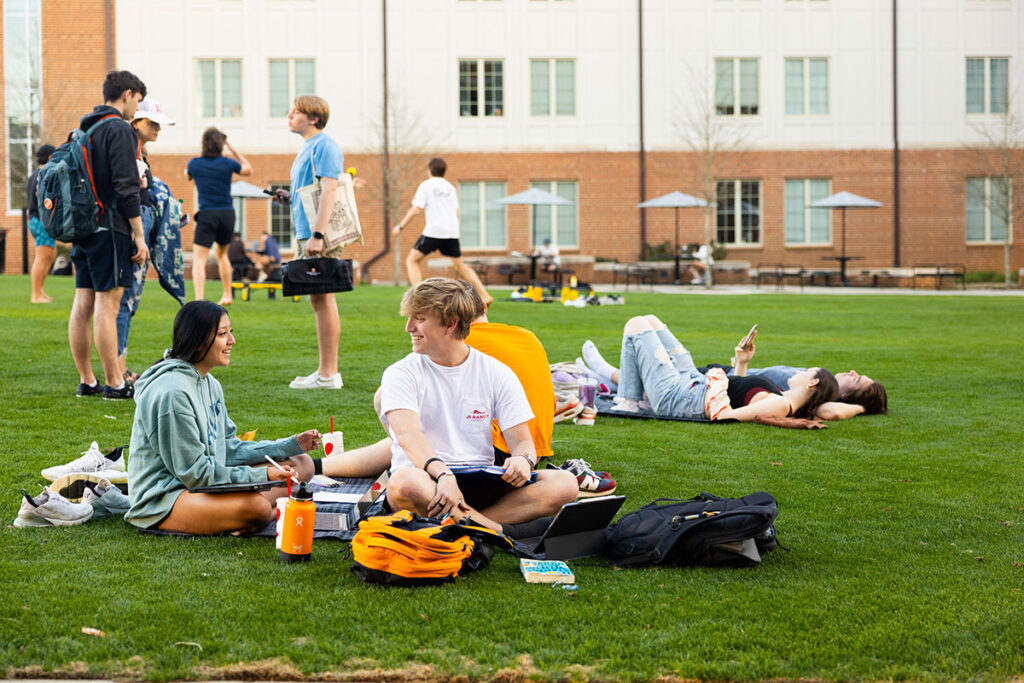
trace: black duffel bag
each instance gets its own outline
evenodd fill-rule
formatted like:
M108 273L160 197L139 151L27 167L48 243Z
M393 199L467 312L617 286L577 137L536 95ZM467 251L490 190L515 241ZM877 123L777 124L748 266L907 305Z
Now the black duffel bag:
M351 291L353 287L353 276L352 261L348 259L316 258L307 258L290 261L283 264L282 294L286 296L329 293Z
M723 498L704 492L690 500L658 499L636 511L627 514L606 530L606 551L615 566L640 566L654 564L721 566L750 566L759 564L762 555L772 550L777 544L774 521L779 511L775 498L763 491L740 498Z

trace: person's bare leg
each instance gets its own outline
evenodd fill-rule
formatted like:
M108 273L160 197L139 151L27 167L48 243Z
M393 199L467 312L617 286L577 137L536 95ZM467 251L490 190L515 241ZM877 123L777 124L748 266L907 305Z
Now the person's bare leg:
M223 245L215 244L214 247L218 268L219 275L222 283L223 293L221 298L218 303L223 306L230 305L233 301L232 278L232 269L228 254L228 245Z
M412 249L407 256L406 261L407 272L410 286L414 286L421 282L423 278L420 263L427 256L417 249Z
M91 359L92 337L90 326L92 320L95 304L95 293L92 289L76 288L74 300L68 323L68 330L69 344L73 359L80 376L80 382L91 386L96 383L96 377L91 366Z
M321 378L326 379L338 374L338 346L340 339L340 321L335 294L310 294L310 302L314 312L316 322L319 362L318 373Z
M105 383L114 388L120 387L125 380L118 361L116 321L124 288L117 287L106 291L96 293L96 302L93 320L93 337L98 355L102 365Z
M485 305L488 305L493 302L493 298L487 291L475 270L466 264L461 257L452 257L452 261L456 272L472 285L478 292Z
M377 477L390 467L392 441L388 436L373 444L346 451L342 453L325 457L321 459L323 474L333 477Z
M159 530L206 535L211 535L235 531L250 532L260 530L274 519L274 506L260 493L253 492L231 493L190 493L186 491L179 495L170 513L158 526ZM283 489L271 489L278 492Z
M193 248L192 277L194 288L194 296L196 300L202 300L205 296L206 266L210 250L211 249L194 243Z
M31 287L32 291L31 298L31 303L49 303L53 299L47 295L44 290L44 285L45 279L56 258L57 252L54 247L37 245L33 262L31 269Z

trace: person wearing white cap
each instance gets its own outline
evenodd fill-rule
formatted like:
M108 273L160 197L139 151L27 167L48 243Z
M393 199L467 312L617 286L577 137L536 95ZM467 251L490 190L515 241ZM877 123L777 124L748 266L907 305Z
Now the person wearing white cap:
M157 100L146 98L141 100L131 122L132 127L140 143L138 163L141 183L140 196L141 212L145 231L148 235L153 219L153 206L149 190L153 183L153 177L147 159L147 144L156 141L163 125L174 125L174 121L164 114ZM138 378L138 374L128 370L126 365L127 345L132 318L137 311L149 266L148 262L133 265L133 284L124 288L117 319L118 361L125 382L132 383Z

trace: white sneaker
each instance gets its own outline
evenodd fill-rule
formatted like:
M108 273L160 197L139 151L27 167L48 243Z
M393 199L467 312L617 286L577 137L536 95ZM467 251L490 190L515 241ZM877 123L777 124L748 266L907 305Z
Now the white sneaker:
M41 476L49 481L53 481L64 475L82 472L95 474L115 481L126 481L126 468L122 447L115 448L106 455L100 452L97 442L93 441L87 452L83 452L82 456L64 465L46 468L41 471Z
M44 488L42 493L33 499L23 490L24 497L17 517L12 524L16 527L33 527L70 526L84 523L92 517L93 513L92 505L80 503L73 503L48 488Z
M106 479L99 482L90 482L86 486L80 503L89 504L93 509L93 518L97 519L113 515L123 516L128 512L130 505L127 495Z
M342 378L340 373L328 378L321 378L316 371L312 375L305 377L298 377L289 384L289 387L295 389L340 389L343 385Z

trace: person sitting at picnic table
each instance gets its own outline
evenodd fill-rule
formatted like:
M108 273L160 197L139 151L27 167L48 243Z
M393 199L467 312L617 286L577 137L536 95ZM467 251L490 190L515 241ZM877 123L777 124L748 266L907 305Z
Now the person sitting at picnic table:
M273 271L280 267L282 260L280 249L276 240L269 232L265 231L261 235L255 256L257 264L261 271L258 281L263 282L270 276Z
M552 244L551 238L545 238L542 246L535 249L532 255L540 258L542 264L545 270L549 272L556 272L561 266L560 254L557 245Z
M577 498L579 491L576 478L566 470L535 470L537 455L528 424L533 414L522 386L511 368L465 344L472 322L483 309L483 300L468 282L443 278L428 278L406 292L399 311L407 317L406 332L411 336L412 352L385 370L381 383L381 413L393 443L387 501L392 510L410 510L420 515L436 517L450 515L458 521L470 517L474 522L516 538L527 534L525 527L546 527L546 518ZM492 419L497 421L510 454L502 467L504 473L487 484L470 484L467 478L453 472L451 466L489 467L496 463L491 433Z
M834 375L824 368L814 367L790 377L786 390L781 391L764 378L742 376L754 353L754 345L736 346L737 367L744 371L729 379L721 368L714 368L704 375L694 364L690 353L655 315L632 317L624 326L620 365L618 370L606 362L589 339L584 345L584 358L593 371L617 384L616 411L638 412L645 395L655 414L674 418L723 420L730 419L745 422L777 418L813 418L818 407L825 402L836 400L838 385Z
M130 508L124 519L137 527L170 532L207 535L231 532L257 532L274 519L274 502L287 493L283 486L262 491L200 493L188 489L221 484L255 484L292 478L307 481L313 476L313 465L306 453L320 445L320 434L314 429L274 441L245 442L236 437L236 426L228 416L220 383L209 373L215 367L228 367L235 340L226 310L216 303L199 299L185 304L174 318L172 348L166 351L163 359L146 370L135 385L136 408L132 428L128 469ZM271 467L268 457L279 463Z
M242 241L240 233L233 233L232 240L228 246L228 256L232 269L232 276L233 280L244 280L248 279L250 269L254 268L255 264L249 256L245 247L245 243Z

